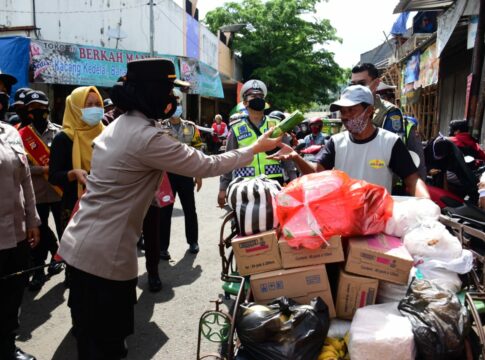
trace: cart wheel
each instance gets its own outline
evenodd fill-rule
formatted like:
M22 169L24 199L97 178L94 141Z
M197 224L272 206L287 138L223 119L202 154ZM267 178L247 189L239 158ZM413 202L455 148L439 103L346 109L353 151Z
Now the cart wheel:
M200 328L202 335L208 340L212 342L218 343L227 342L229 334L231 323L231 318L227 315L221 312L213 311L206 312L201 318L200 323L201 327Z

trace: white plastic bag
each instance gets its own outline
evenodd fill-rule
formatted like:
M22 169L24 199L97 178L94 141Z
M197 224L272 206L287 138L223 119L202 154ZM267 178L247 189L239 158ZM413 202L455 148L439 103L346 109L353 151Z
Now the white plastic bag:
M388 359L411 360L415 360L415 350L414 337L411 324L409 320L401 315L397 308L398 304L397 302L383 304L366 306L357 310L351 324L349 345L348 347L351 360L365 360Z
M445 290L448 290L454 293L460 292L462 283L456 272L450 271L442 268L438 268L431 266L426 262L423 263L417 266L422 274L424 280L427 280Z
M351 321L334 318L335 319L331 319L331 321L327 336L327 337L336 338L343 338L350 329L351 325Z
M432 259L445 260L446 261L459 258L462 254L462 246L460 242L457 238L450 234L444 225L436 221L421 223L420 226L415 228L406 234L403 239L404 244L409 252L414 257L423 257Z
M403 237L408 232L422 223L425 222L437 221L440 214L440 208L435 203L428 199L414 198L404 198L407 200L400 199L400 197L393 197L394 201L393 208L393 216L387 221L386 226L385 233L392 236Z

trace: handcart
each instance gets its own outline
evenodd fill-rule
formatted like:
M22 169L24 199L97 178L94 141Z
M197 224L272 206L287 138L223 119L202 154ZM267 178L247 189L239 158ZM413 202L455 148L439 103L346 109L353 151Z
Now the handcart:
M474 259L474 264L473 268L469 273L465 275L463 291L464 301L472 317L472 331L469 337L468 354L473 354L473 359L485 359L485 332L483 326L485 319L485 233L471 226L465 219L456 217L441 215L440 220L460 241L464 249L468 249L473 253Z
M238 274L233 262L234 258L231 243L232 239L237 236L238 232L236 217L234 212L229 212L225 217L221 226L219 246L219 251L221 258L222 265L221 278L223 282L224 295L226 300L230 300L232 295L236 299L228 311L221 310L222 298L211 302L215 302L215 309L204 312L199 321L199 329L197 351L197 359L233 360L237 349L237 341L235 327L237 316L237 311L240 305L251 300L251 292L248 279ZM213 343L220 343L220 353L201 354L201 344L203 339Z

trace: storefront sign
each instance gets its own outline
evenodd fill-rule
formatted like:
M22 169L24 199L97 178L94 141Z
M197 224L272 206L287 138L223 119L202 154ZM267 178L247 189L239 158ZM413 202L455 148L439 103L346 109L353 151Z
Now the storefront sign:
M413 54L412 54L408 61L406 63L404 77L404 83L407 84L414 83L414 82L419 80L420 66L420 54L421 53L417 52Z
M126 66L129 61L150 57L148 53L122 50L55 42L40 40L32 40L30 45L31 65L33 72L34 82L41 83L83 85L89 85L111 87L116 82L118 78L126 73ZM177 74L179 74L176 57L167 55L158 55L156 56L166 58L174 62Z
M190 82L191 86L188 93L194 94L198 94L203 96L219 98L224 98L224 94L219 72L204 63L194 59L181 58L180 61L181 76L182 80Z
M431 45L427 49L423 51L420 57L419 68L420 66L419 74L419 78L418 83L416 87L426 87L438 83L439 65L439 59L436 55L436 43Z

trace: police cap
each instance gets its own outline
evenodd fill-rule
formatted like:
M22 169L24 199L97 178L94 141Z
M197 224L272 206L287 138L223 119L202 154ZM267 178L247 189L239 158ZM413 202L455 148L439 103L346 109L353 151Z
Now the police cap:
M49 100L45 93L41 91L35 90L31 90L30 92L26 93L24 100L24 104L27 106L33 103L38 103L43 105L47 105L49 104Z
M267 88L265 84L261 81L259 80L254 79L247 81L243 86L241 90L241 95L243 100L248 96L251 94L263 94L263 97L266 97L267 93Z

